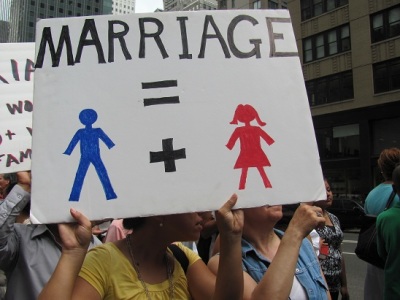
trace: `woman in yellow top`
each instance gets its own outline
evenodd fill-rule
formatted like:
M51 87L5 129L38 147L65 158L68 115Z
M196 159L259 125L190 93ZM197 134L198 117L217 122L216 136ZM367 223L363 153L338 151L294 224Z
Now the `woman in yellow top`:
M191 213L128 219L124 224L135 232L124 239L115 242L102 245L86 254L91 235L91 222L84 216L75 210L71 209L71 214L78 223L74 225L60 224L59 229L63 244L62 256L51 278L39 296L40 300L84 299L89 300L94 299L207 299L241 299L243 292L243 275L241 267L241 236L243 225L243 214L241 210L231 211L238 198L234 194L221 208L216 214L220 237L220 265L217 277L211 272L197 254L178 243L178 247L183 250L189 262L186 274L167 246L176 241L190 241L198 239L202 228L200 224L202 220L197 213Z

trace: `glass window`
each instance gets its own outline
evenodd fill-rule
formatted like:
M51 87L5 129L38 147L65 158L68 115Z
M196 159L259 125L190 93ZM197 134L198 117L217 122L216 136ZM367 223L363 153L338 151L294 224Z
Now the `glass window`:
M373 121L372 126L373 151L373 152L377 157L383 149L394 147L400 148L400 137L397 130L392 130L395 128L400 128L400 117L397 118L387 119Z
M395 59L386 61L379 63L373 65L374 90L375 93L380 93L400 89L400 58Z
M313 0L313 6L314 16L317 16L323 13L323 1L321 0Z
M332 10L336 8L336 1L334 0L327 0L326 5L327 11L328 11Z
M334 202L344 198L347 199L352 199L358 201L362 201L361 186L361 173L360 168L338 168L336 169L324 170L324 174L327 178L331 186L332 191L334 195ZM342 203L351 202L349 201L343 201Z
M315 39L316 55L316 59L323 58L325 56L324 41L324 36L322 35L317 35Z
M301 6L301 13L302 19L303 21L330 11L340 7L348 4L348 0L301 0L300 4Z
M343 26L341 29L341 51L346 51L351 49L350 42L350 33L349 26Z
M351 70L346 72L340 73L308 81L306 81L306 87L310 105L311 107L324 104L338 102L354 98L353 79Z
M303 61L308 62L326 57L327 56L334 55L351 49L350 40L350 34L349 25L343 25L343 26L332 29L318 34L307 38L303 39Z
M256 0L258 1L254 1L253 4L253 9L260 9L261 7L261 0Z
M312 50L312 41L309 37L309 39L305 39L304 42L303 46L304 48L304 61L307 62L312 61L313 57Z
M302 20L306 20L312 17L311 0L302 0L301 3L301 10Z
M321 129L315 129L317 142L321 159L331 159L346 158L359 157L360 150L359 131L359 124L351 124L349 125L338 126L334 127Z
M378 13L371 16L371 38L372 42L377 42L400 35L400 5L382 11Z
M329 32L328 35L328 51L329 55L332 55L337 53L338 51L337 43L337 39L336 32Z
M273 9L278 9L278 3L274 1L270 0L268 2L268 8Z
M400 6L389 11L389 36L391 37L396 36L400 34Z
M358 157L360 152L359 133L359 124L353 124L351 125L347 125L343 126L333 127L333 147L336 152L336 157Z

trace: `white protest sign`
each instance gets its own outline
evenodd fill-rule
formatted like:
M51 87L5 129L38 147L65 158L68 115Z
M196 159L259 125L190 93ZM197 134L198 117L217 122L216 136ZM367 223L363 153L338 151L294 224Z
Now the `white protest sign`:
M33 95L33 82L34 66L33 62L35 47L35 43L0 43L0 149L0 173L10 173L25 170L30 170L31 166L31 147L32 125Z
M70 220L69 208L74 207L94 219L157 215L218 209L235 191L239 197L238 207L291 203L323 199L326 195L315 137L294 36L288 12L284 10L233 10L227 11L183 12L40 20L37 25L34 128L33 137L33 195L31 216L34 222L48 223Z

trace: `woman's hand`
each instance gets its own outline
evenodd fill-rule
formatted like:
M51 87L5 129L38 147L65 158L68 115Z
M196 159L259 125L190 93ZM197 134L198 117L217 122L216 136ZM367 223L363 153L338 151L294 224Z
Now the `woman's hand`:
M77 223L66 223L58 225L59 234L62 242L63 250L68 252L72 252L78 250L83 250L86 252L89 246L90 242L92 238L92 229L91 223L88 218L78 211L72 208L70 210L71 216L75 219Z
M241 209L236 210L232 210L237 201L237 195L233 194L229 200L216 212L216 219L218 228L220 233L230 233L234 235L239 235L241 236L243 228L244 222L244 215Z
M322 209L318 207L305 204L301 204L296 210L290 222L287 230L297 231L301 239L307 236L312 230L325 224L325 219L322 213Z

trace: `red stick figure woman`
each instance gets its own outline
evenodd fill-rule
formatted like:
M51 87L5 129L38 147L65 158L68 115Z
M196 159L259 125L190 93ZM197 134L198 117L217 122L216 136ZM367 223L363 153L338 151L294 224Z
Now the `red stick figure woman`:
M261 121L256 110L251 105L247 104L243 105L241 104L237 106L233 120L229 123L237 125L238 121L245 124L244 126L236 128L230 138L226 146L228 149L232 150L238 138L240 141L240 153L233 169L242 169L239 186L240 190L245 189L246 180L247 178L248 168L252 167L256 167L260 174L264 184L265 188L273 188L264 170L264 166L271 166L270 162L266 155L263 151L261 145L261 138L269 145L273 144L274 140L264 131L259 126L266 126L265 122ZM254 120L257 120L258 126L253 126L249 123Z

